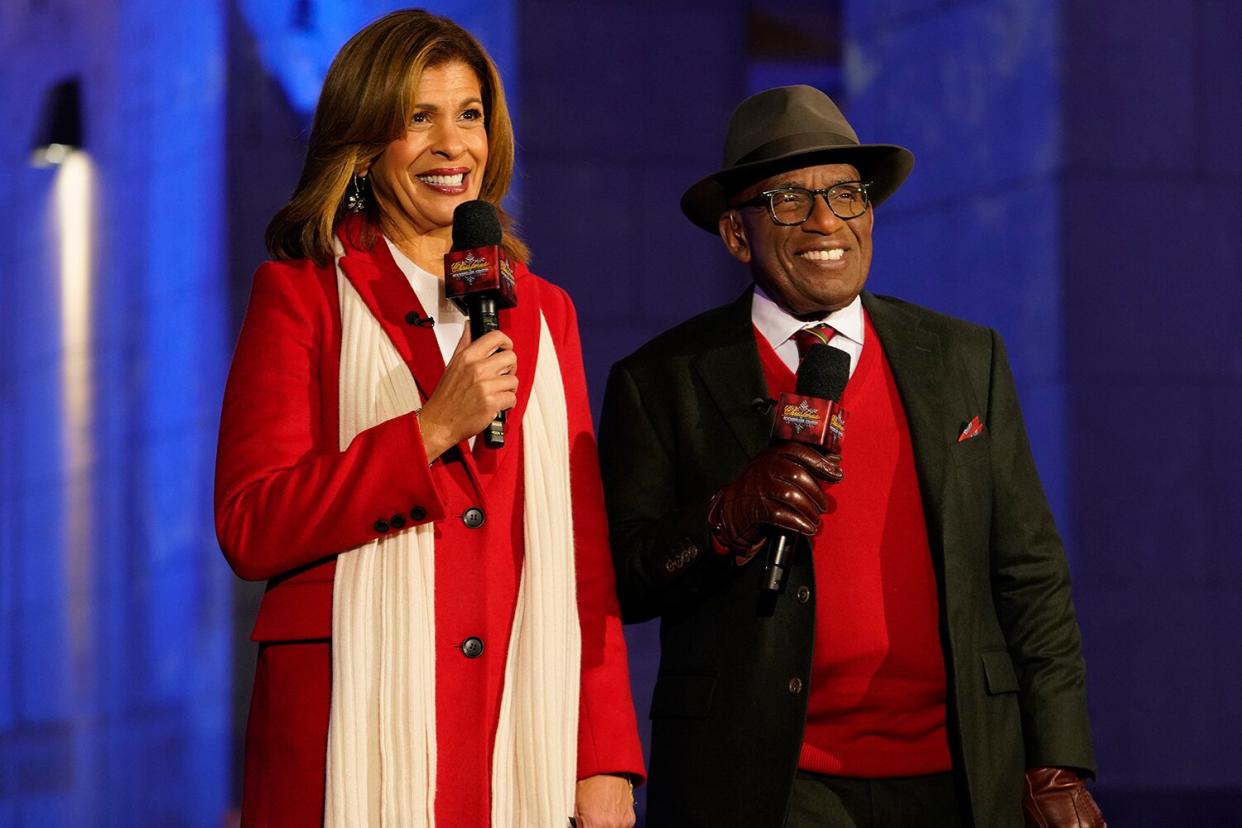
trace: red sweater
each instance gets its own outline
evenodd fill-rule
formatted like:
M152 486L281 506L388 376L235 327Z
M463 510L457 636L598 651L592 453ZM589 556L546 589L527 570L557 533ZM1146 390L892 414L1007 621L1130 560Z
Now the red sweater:
M810 694L799 767L822 774L866 778L906 776L947 771L951 766L945 723L945 674L938 629L938 600L910 434L900 397L878 336L867 317L863 352L841 400L848 416L842 447L843 481L825 486L829 504L813 544L817 612ZM762 364L771 396L795 389L795 377L756 330Z

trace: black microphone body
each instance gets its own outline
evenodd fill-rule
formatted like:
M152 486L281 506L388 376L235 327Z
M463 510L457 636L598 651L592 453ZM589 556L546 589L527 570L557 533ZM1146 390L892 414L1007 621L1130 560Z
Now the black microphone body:
M850 357L845 352L827 345L816 345L808 350L799 364L795 394L781 394L773 426L772 445L792 441L811 445L823 452L839 452L846 414L839 403L849 376ZM769 539L760 592L773 595L783 592L798 535L780 530Z
M472 340L476 340L488 332L500 329L499 310L517 306L512 264L501 246L503 231L495 207L487 201L473 200L458 205L454 212L452 249L445 257L445 294L468 316ZM503 447L505 414L502 410L483 432L485 445L494 448Z

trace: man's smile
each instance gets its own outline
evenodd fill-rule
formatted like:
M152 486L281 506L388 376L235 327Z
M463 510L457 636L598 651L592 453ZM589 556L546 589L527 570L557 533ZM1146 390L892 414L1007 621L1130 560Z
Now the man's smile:
M814 249L800 252L797 255L802 258L812 261L837 262L843 260L845 253L845 249L838 247L826 249Z

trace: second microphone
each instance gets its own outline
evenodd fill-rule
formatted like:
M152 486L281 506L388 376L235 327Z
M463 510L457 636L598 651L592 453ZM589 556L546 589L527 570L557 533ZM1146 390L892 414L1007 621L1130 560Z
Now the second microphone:
M824 453L839 454L847 416L840 403L849 375L850 356L843 351L827 345L817 345L810 348L802 358L797 372L795 394L782 394L777 405L772 434L772 443L793 442L807 444ZM761 588L765 592L778 593L783 591L798 534L782 530L773 535L768 543Z

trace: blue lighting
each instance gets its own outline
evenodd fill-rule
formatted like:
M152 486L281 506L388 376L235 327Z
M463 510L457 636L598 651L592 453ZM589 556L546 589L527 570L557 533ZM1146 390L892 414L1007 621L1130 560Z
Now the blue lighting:
M216 545L211 509L218 411L234 333L229 280L232 208L226 187L230 154L250 149L229 123L236 41L257 44L266 76L276 81L294 110L309 119L332 56L355 30L405 3L250 0L178 4L129 0L84 6L50 48L38 33L51 21L45 4L26 4L5 17L19 35L5 60L5 80L31 94L7 96L0 106L13 128L1 131L0 191L20 221L0 226L5 278L0 280L0 727L0 826L221 826L231 817L234 774L233 578ZM71 73L83 77L84 154L66 150L60 166L37 169L27 165L37 92ZM459 2L430 5L477 33L511 79L514 10L510 3ZM89 225L72 245L66 233L65 202ZM85 171L88 188L65 193L67 177ZM245 30L229 29L235 12Z
M325 0L294 2L287 0L241 0L239 7L259 48L262 62L269 74L279 81L292 107L307 117L313 112L324 77L337 50L359 29L388 12L409 7L409 3L386 0ZM463 26L479 39L501 69L510 95L515 73L504 71L514 63L513 31L514 15L511 3L484 2L480 0L460 0L456 2L435 2L418 4L421 8L448 17Z

